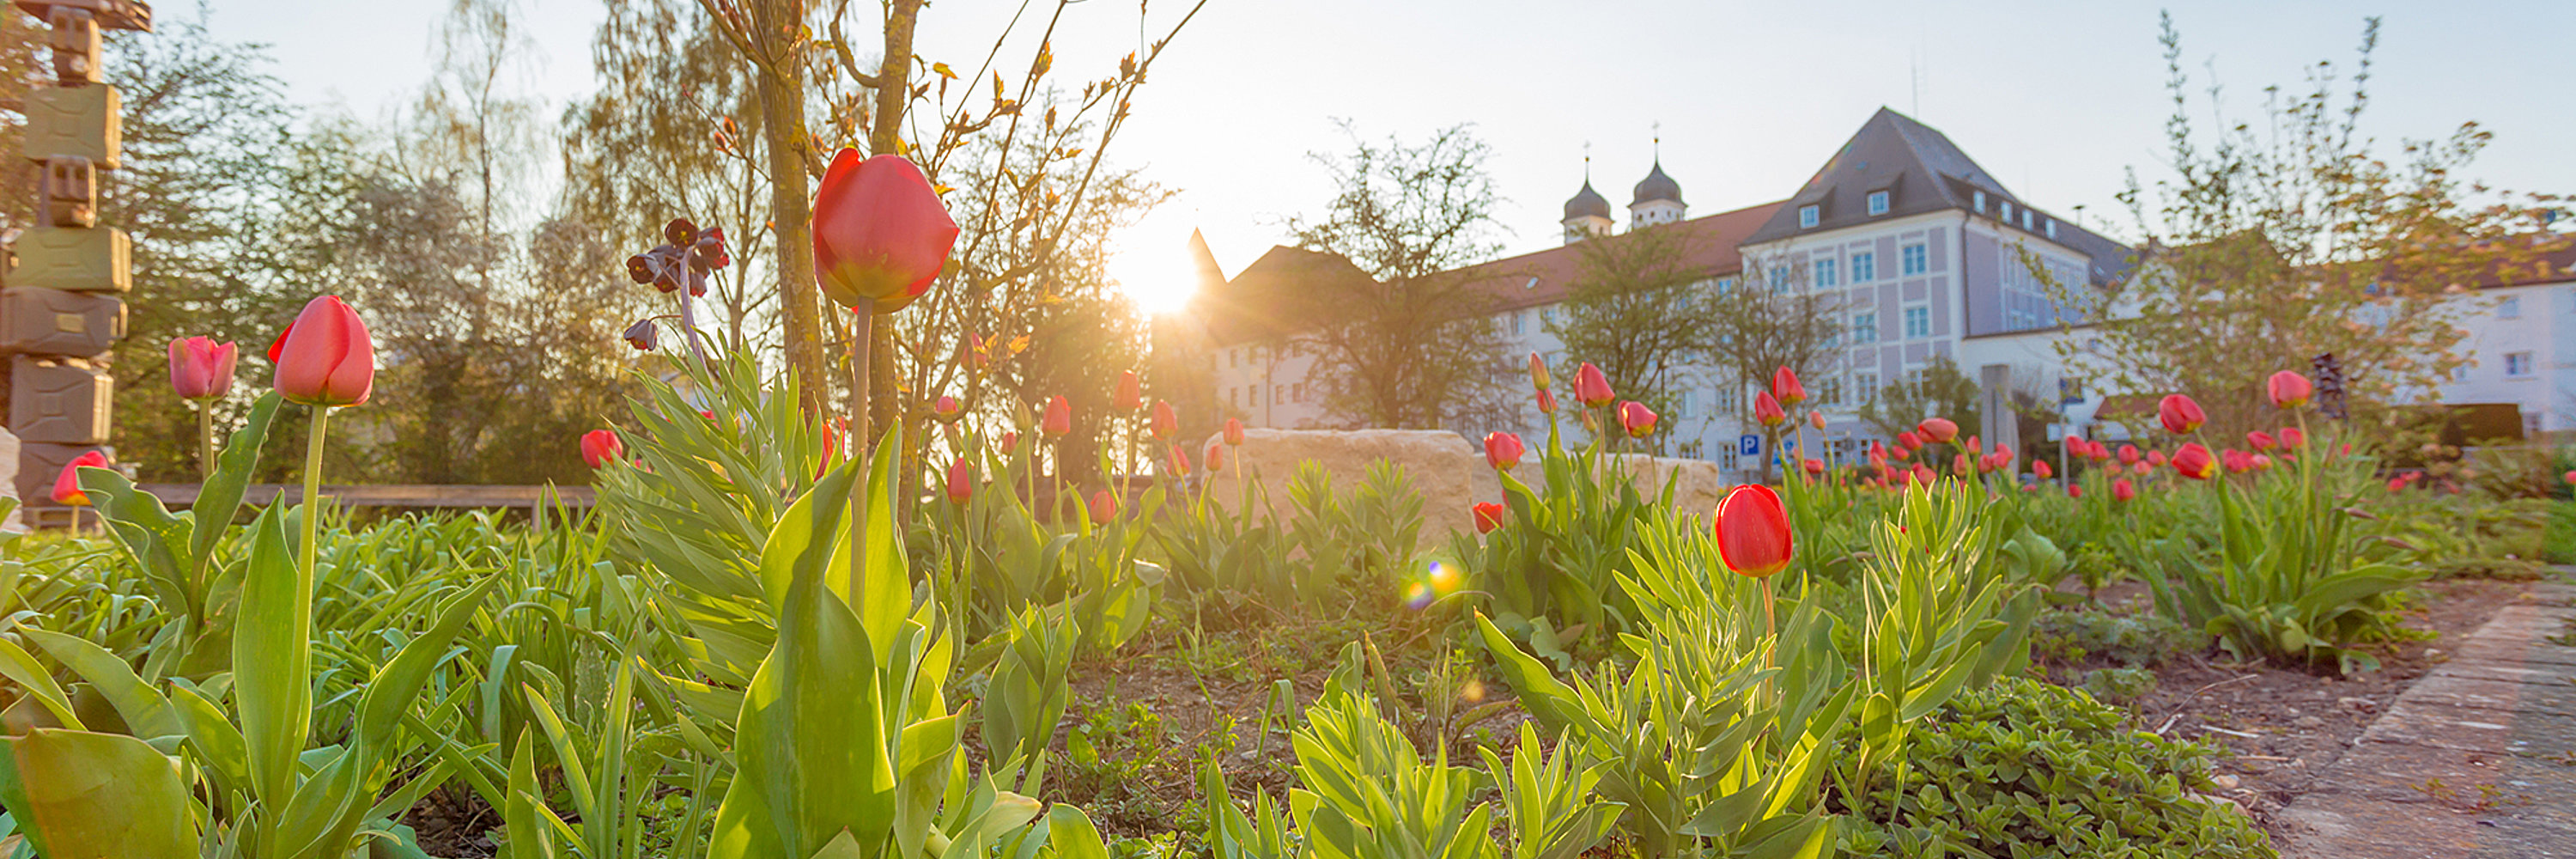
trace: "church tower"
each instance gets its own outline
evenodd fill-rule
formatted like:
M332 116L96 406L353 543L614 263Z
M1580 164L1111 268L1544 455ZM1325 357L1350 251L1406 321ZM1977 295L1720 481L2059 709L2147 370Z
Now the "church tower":
M1628 207L1631 214L1631 229L1670 223L1682 220L1687 211L1687 204L1683 201L1678 183L1664 172L1660 164L1660 136L1655 139L1656 156L1650 174L1634 186L1631 202Z
M1564 243L1570 245L1589 237L1610 234L1614 227L1610 206L1607 200L1593 188L1589 176L1590 158L1586 155L1585 178L1581 190L1564 204L1562 221Z

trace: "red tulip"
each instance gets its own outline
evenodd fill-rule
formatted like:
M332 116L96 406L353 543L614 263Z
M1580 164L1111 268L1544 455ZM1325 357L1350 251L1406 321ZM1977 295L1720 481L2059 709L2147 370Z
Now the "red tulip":
M1936 474L1928 465L1921 463L1915 463L1909 473L1915 482L1930 484L1937 478Z
M1244 427L1239 419L1229 418L1222 427L1222 437L1225 444L1234 446L1238 446L1244 443Z
M1901 431L1897 436L1897 442L1905 451L1905 455L1910 455L1916 450L1923 446L1923 441L1914 431Z
M2234 449L2227 449L2220 452L2220 462L2225 471L2232 474L2248 472L2254 468L2250 455L2243 451Z
M2175 471L2185 477L2196 480L2207 480L2217 472L2217 463L2209 450L2198 443L2188 443L2179 448L2170 461Z
M1953 468L1953 473L1963 475L1969 470L1969 462L1968 455L1963 452L1954 455Z
M1177 477L1185 477L1191 472L1191 463L1184 450L1177 443L1169 446L1169 459L1173 475Z
M1490 534L1504 523L1506 509L1503 504L1487 502L1473 505L1472 510L1476 527L1480 534Z
M946 474L945 487L945 495L952 504L964 505L971 499L975 486L976 475L967 458L960 457L955 459Z
M2576 485L2576 470L2570 470L2563 475L2563 479L2570 485Z
M2132 444L2125 444L2118 450L2118 458L2123 465L2129 465L2134 464L2140 460L2140 450Z
M1591 363L1585 362L1579 366L1575 389L1576 399L1588 407L1598 408L1610 404L1616 397L1603 371Z
M52 500L59 504L68 505L89 506L91 502L82 490L76 472L82 467L107 468L110 464L102 452L93 450L83 453L68 462L59 473L51 493Z
M2284 427L2279 432L2279 439L2284 446L2289 449L2303 449L2306 440L2304 433L2301 429L2294 427Z
M1515 434L1500 432L1491 432L1484 440L1485 455L1490 466L1498 470L1507 471L1520 462L1525 450L1522 440Z
M1060 438L1070 434L1072 417L1070 403L1062 394L1051 397L1045 408L1040 428L1043 435L1049 438Z
M1122 371L1115 389L1113 404L1116 409L1122 412L1132 413L1142 408L1141 389L1139 379L1133 370Z
M2402 478L2393 478L2387 482L2386 488L2388 492L2393 493L2399 492L2406 488L2408 481Z
M2313 383L2304 375L2284 369L2270 376L2267 381L2267 392L2272 403L2278 408L2287 409L2306 404L2313 394Z
M1006 450L1015 449L1019 437L1019 433L1015 431L1005 431L999 439L1002 448Z
M2158 417L2163 427L2170 433L2185 434L2196 430L2206 422L2206 414L2194 400L2182 394L2171 394L2160 400L2158 408Z
M2271 434L2258 430L2249 432L2246 437L2250 447L2257 451L2267 451L2278 444L2277 439Z
M2249 458L2254 471L2268 471L2274 464L2272 457L2264 454L2254 454Z
M2157 465L2142 461L2143 462L2133 463L2131 467L2135 474L2141 477L2149 476Z
M1104 489L1096 491L1090 498L1089 507L1091 518L1094 522L1107 522L1115 519L1119 512L1119 502L1116 496Z
M1826 465L1821 459L1807 458L1802 461L1801 466L1804 472L1811 477L1823 475L1826 470Z
M1618 412L1623 429L1633 438L1641 438L1652 433L1659 416L1641 402L1628 401L1621 404Z
M1822 430L1826 428L1826 420L1820 411L1815 411L1811 410L1808 416L1808 422L1815 429Z
M608 429L598 429L586 433L579 438L579 446L582 457L589 467L597 469L622 460L623 450L622 441L615 431Z
M2114 480L2112 484L2112 494L2115 501L2126 502L2132 500L2136 494L2135 488L2130 479L2123 477Z
M2014 453L2009 445L1999 442L1994 447L1993 453L1998 458L2000 462L2008 463L2014 460Z
M934 403L933 411L934 417L943 422L954 422L963 416L962 402L952 395L942 395Z
M1776 399L1785 406L1795 406L1807 400L1807 393L1792 370L1786 366L1781 366L1776 370L1771 383L1771 392Z
M1964 443L1967 452L1971 454L1982 454L1984 446L1979 436L1975 435L1970 435Z
M1536 394L1537 408L1544 414L1554 414L1557 410L1557 403L1550 390L1540 389Z
M1957 424L1945 418L1933 417L1921 421L1916 428L1918 435L1929 443L1947 443L1956 438L1959 431Z
M1786 568L1794 555L1794 539L1787 514L1779 496L1767 486L1753 484L1735 487L1717 505L1713 527L1723 560L1729 568L1738 574L1756 578L1766 578Z
M855 149L844 148L834 157L815 195L812 236L816 273L825 295L840 305L853 308L872 301L874 313L893 313L928 291L947 260L959 230L921 170L909 159L889 153L863 159Z
M2053 468L2046 460L2034 460L2031 464L2034 475L2044 480L2053 478Z
M346 406L364 404L370 395L375 368L372 341L362 320L337 297L327 295L314 298L270 347L268 355L276 367L273 387L291 401L314 406Z
M223 398L231 386L238 349L234 341L218 344L203 335L171 340L168 347L169 368L172 383L181 399L203 402Z
M1223 465L1223 453L1226 447L1217 443L1210 443L1204 448L1202 457L1206 470L1211 474L1221 470Z
M2082 488L2080 485L2070 484L2066 487L2069 498L2081 499L2082 495Z
M1551 377L1541 355L1536 352L1531 352L1528 361L1530 374L1535 388L1542 392L1549 390L1551 383Z
M1768 390L1757 392L1754 408L1754 415L1758 422L1767 427L1776 427L1786 422L1787 417L1782 407Z
M2166 460L2165 454L2160 451L2148 451L2146 458L2146 463L2152 467L2161 467L2165 464Z
M1176 410L1167 400L1157 400L1152 414L1151 433L1155 439L1169 439L1178 433Z

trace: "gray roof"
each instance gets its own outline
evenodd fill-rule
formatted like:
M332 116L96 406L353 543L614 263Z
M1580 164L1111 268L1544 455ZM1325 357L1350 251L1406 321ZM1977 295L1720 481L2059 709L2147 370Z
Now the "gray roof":
M1883 106L1746 242L1755 244L1858 225L1870 221L1944 210L1972 211L1976 193L1986 193L1989 217L1997 215L2005 202L2020 210L2028 206L1939 131ZM2131 249L2063 219L2057 219L2057 234L2050 240L2093 258L2093 275L2097 282L2114 278L2127 267ZM1867 213L1867 195L1881 190L1889 193L1889 211L1876 217ZM1800 228L1798 211L1810 205L1818 206L1818 225Z
M1649 174L1633 187L1631 207L1650 201L1667 200L1678 203L1683 202L1678 184L1663 171L1658 157Z
M1581 190L1564 204L1562 221L1570 221L1583 217L1596 217L1607 219L1611 218L1609 202L1593 188L1587 177Z

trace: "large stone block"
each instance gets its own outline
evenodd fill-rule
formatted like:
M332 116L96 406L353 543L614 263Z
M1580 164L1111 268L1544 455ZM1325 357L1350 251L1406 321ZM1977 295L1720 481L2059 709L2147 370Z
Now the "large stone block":
M104 449L96 445L70 445L23 441L14 460L18 467L13 486L23 504L30 508L60 507L51 500L51 488L64 467L82 454Z
M82 359L20 355L11 358L11 395L9 428L23 441L71 445L98 445L107 442L113 384L110 376Z
M1223 467L1212 475L1210 494L1231 510L1239 502L1242 480L1251 477L1265 489L1270 513L1284 519L1294 514L1288 491L1290 481L1302 462L1315 461L1331 474L1336 491L1347 492L1360 484L1372 464L1383 461L1397 465L1423 500L1423 546L1445 543L1447 532L1473 529L1472 504L1500 499L1500 484L1476 447L1454 432L1403 430L1316 431L1253 429L1246 431L1244 445L1225 451Z
M93 85L103 81L100 59L102 45L101 30L96 16L86 9L69 6L55 6L48 9L46 16L51 27L50 44L57 83L63 86Z
M0 429L0 498L15 499L21 497L17 487L17 477L20 471L21 444L15 435L4 429ZM23 530L23 519L14 509L7 516L0 516L0 530L16 531Z
M0 289L0 353L11 353L89 357L105 353L113 343L125 336L127 317L124 302L111 295L26 287Z
M35 287L84 292L125 292L131 289L131 241L124 231L112 228L79 228L39 227L22 232L11 246L5 284L12 287Z
M121 167L121 99L116 87L100 84L80 86L38 86L29 88L25 104L27 123L21 151L29 160L41 162L57 156L75 156L90 159L99 169L112 170Z
M88 228L96 226L97 202L97 168L89 159L74 156L48 158L44 163L40 175L40 200L43 223L56 227L73 228Z

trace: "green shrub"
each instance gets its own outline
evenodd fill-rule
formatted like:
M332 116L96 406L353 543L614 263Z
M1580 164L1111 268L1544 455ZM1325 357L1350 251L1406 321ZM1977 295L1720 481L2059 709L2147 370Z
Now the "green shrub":
M2020 678L2002 678L1987 689L1963 693L1918 726L1901 759L1879 766L1866 800L1853 810L1848 796L1835 796L1850 813L1840 828L1847 855L1903 857L1981 856L2039 859L2043 857L2267 857L2276 855L2264 834L2240 811L2196 792L2213 789L2209 777L2212 748L2170 741L2124 727L2126 714L2079 691Z
M2211 636L2159 614L2124 614L2102 611L2054 611L2042 615L2034 625L2033 642L2039 659L2078 665L2099 657L2128 667L2156 666L2184 653L2209 647Z

